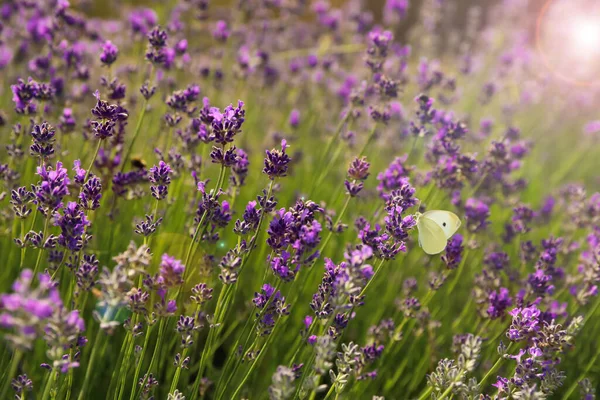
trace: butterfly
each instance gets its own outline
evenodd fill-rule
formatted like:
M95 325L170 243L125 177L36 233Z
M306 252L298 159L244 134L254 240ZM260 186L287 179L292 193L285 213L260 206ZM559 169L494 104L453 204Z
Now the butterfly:
M103 293L99 290L95 288L92 288L92 294L99 300L96 304L93 314L94 318L100 323L101 328L106 330L108 332L113 332L116 328L124 323L126 319L131 316L131 312L124 304L118 305L112 305L105 301L103 297Z
M446 247L448 239L457 231L461 224L459 217L455 214L451 212L442 210L434 210L416 214L419 243L425 253L432 255L442 252Z

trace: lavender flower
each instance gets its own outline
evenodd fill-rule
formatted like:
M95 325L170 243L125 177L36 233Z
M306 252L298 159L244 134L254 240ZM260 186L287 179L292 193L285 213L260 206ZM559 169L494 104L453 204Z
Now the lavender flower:
M391 21L394 15L400 18L405 17L409 4L408 0L387 0L385 4L384 12L384 16L387 21Z
M68 354L64 354L66 349L72 346L76 348L83 346L88 340L80 335L85 331L85 325L84 321L80 316L78 310L68 311L61 306L51 317L45 329L45 333L44 338L48 346L47 354L52 361L52 368L59 369L62 373L66 373L71 369L79 367L79 362Z
M104 43L101 55L100 56L100 61L105 65L109 66L115 62L118 56L119 51L117 47L109 40Z
M152 196L159 200L166 198L168 193L168 187L171 182L171 176L173 172L170 166L161 160L158 165L152 167L149 172L148 179L152 183L151 190Z
M213 289L208 287L205 283L201 283L196 285L191 289L192 295L190 297L191 301L195 303L200 306L212 299L213 295Z
M161 29L159 26L155 26L148 34L148 40L150 45L155 48L165 48L168 36L166 31Z
M24 392L31 392L33 388L33 383L31 379L29 379L27 375L23 374L18 376L11 381L11 386L15 392L18 398L21 399L25 397ZM23 396L19 395L23 394Z
M37 173L41 178L41 182L34 188L38 206L46 213L54 210L62 206L62 200L69 192L68 187L70 180L67 174L67 171L59 160L53 170L52 167L45 165L37 167Z
M262 287L260 292L256 292L252 301L258 310L262 310L257 314L257 317L261 316L256 329L259 336L265 336L270 334L276 322L276 319L283 315L289 315L289 305L285 304L285 299L279 291L275 291L275 288L266 283Z
M212 33L214 38L219 41L225 42L229 37L230 36L230 32L229 30L226 22L222 20L218 20L216 24L215 28Z
M100 206L100 201L102 197L102 185L100 179L92 174L82 187L81 192L79 196L80 203L83 208L87 210L97 210Z
M31 135L34 143L30 146L30 154L43 160L50 158L54 154L55 130L51 125L44 121L41 125L34 125Z
M387 57L390 46L393 39L393 34L389 31L373 31L368 34L369 46L367 50L367 56L366 63L374 74L382 70L384 61Z
M264 165L263 172L272 180L278 177L282 177L286 176L291 159L286 153L287 143L285 139L281 143L281 150L277 150L275 149L266 151L266 156L264 160Z
M487 314L491 319L495 319L503 317L506 309L512 305L512 301L509 292L507 288L500 288L499 291L494 291L490 293L489 298L489 306L487 310Z
M295 380L297 375L292 368L279 365L272 378L272 384L268 390L270 400L286 400L291 398L295 393L295 388L293 383Z
M176 326L176 330L181 336L181 344L182 348L188 348L193 345L194 342L193 337L194 333L199 330L202 326L197 323L195 317L182 315L177 322ZM188 361L182 360L181 362L187 365Z
M541 328L540 311L535 305L523 308L515 308L509 313L512 317L512 323L507 332L507 337L512 341L516 342L521 341L538 332Z
M173 257L167 254L163 254L161 258L160 270L159 275L162 283L168 287L174 287L180 285L183 281L183 275L185 267L180 260L177 260Z
M58 290L47 274L39 274L39 287L32 288L33 274L31 270L25 269L21 273L17 280L12 285L13 293L0 295L0 326L13 332L5 334L5 337L14 348L22 350L31 349L36 339L40 337L49 319L62 305Z
M365 156L360 158L356 157L350 164L348 171L348 175L352 180L345 180L345 184L348 194L353 197L357 196L362 189L364 185L362 181L366 180L369 174L368 171L370 165L367 161Z
M521 206L514 208L514 214L512 218L512 224L513 230L517 233L524 233L530 230L530 226L529 225L533 219L534 213L531 209L525 206Z
M445 263L448 269L456 269L460 264L462 260L462 253L464 248L463 243L463 237L459 234L455 234L448 242L446 247L445 254L441 257L443 262Z
M37 87L37 83L30 78L25 83L21 78L16 85L11 85L11 89L13 94L13 99L12 99L15 104L15 111L19 114L32 114L36 112L36 104L32 101L36 96Z
M222 112L217 108L211 107L208 115L204 119L206 122L210 121L212 132L212 136L215 142L222 145L232 142L237 134L241 133L241 129L245 120L244 102L239 100L236 108L231 105L227 106Z
M31 207L31 203L34 201L35 197L34 193L28 190L24 187L19 187L19 188L12 190L10 203L16 216L22 219L26 217L32 213Z
M388 193L396 189L400 189L404 185L408 184L408 179L412 168L405 165L407 159L407 155L395 158L385 171L378 174L377 178L379 182L377 189L380 195L385 199L387 199Z
M300 122L300 114L299 110L295 109L291 111L289 118L289 124L292 128L296 128L299 126Z
M79 267L75 273L76 277L76 283L79 290L84 291L88 291L96 285L96 280L99 270L98 268L99 262L95 255L84 255Z
M100 99L100 95L98 91L95 91L94 96L97 100L95 107L91 111L93 115L100 119L91 121L91 126L96 137L102 140L113 136L115 132L115 128L118 123L125 121L128 117L128 111L119 105L113 104L112 105Z
M88 240L88 238L85 234L86 226L91 225L80 205L75 202L69 202L63 212L65 213L61 216L58 212L55 216L55 225L60 227L61 233L58 238L58 243L67 249L74 252L81 250Z
M489 220L490 214L489 207L482 201L478 199L472 198L468 198L465 204L465 217L467 228L472 232L477 232L481 230L486 228L489 223L488 218Z
M139 194L141 190L140 184L144 183L148 181L148 171L144 169L131 171L125 173L117 172L112 179L113 186L112 187L113 192L118 196L130 198L142 197Z
M247 155L245 151L241 149L237 149L237 154L235 163L231 166L232 175L230 176L230 180L233 185L237 187L240 187L244 185L246 178L248 174L248 168L250 163Z

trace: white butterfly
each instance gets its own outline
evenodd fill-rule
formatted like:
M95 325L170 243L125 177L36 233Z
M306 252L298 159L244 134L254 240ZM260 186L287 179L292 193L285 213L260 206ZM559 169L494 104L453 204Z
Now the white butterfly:
M457 231L461 224L461 222L457 215L451 212L442 210L434 210L423 213L416 213L417 225L419 233L419 244L426 253L431 255L440 253L446 248L447 240Z

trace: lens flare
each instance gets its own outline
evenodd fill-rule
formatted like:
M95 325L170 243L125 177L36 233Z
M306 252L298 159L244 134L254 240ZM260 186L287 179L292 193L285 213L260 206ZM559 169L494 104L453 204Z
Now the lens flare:
M600 4L581 0L562 1L558 0L549 0L544 5L538 17L536 27L536 41L537 49L545 66L557 77L569 83L581 86L600 85L600 21Z
M597 56L600 51L600 21L582 18L582 19L575 21L572 33L572 38L574 46L585 55L592 56Z

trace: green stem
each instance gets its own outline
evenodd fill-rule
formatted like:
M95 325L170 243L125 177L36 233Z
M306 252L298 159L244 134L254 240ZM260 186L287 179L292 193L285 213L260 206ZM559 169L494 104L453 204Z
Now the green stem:
M349 204L352 197L348 196L332 228L323 242L319 250L319 254L322 256L324 251L332 237L336 226L338 226L345 214L347 210ZM315 260L307 271L306 276L303 280L299 290L295 291L294 295L291 299L290 304L295 304L301 294L305 292L304 290L307 283L311 281L312 275L315 274L311 271L316 270L313 265L318 261ZM298 338L295 346L300 346L301 344L300 338ZM297 278L292 284L293 286L297 283Z
M455 330L463 319L469 312L471 307L470 307L473 302L473 298L470 296L468 301L466 305L464 306L462 311L458 318L456 318L454 322L452 324L452 329Z
M24 269L23 268L24 262L26 256L27 248L28 247L24 247L21 249L20 270ZM33 216L31 224L29 229L30 231L34 228L38 213L38 208L34 206ZM24 219L21 219L21 232L23 243L26 234L25 229L24 223ZM12 256L12 251L11 254Z
M309 198L312 198L314 191L326 176L330 168L323 168L323 164L327 158L328 155L334 143L338 141L339 137L344 126L348 120L352 113L352 109L349 109L345 115L340 121L336 127L333 136L331 136L321 157L317 165L317 171L319 171L319 175L317 179L313 181L311 189L309 192ZM329 160L329 166L331 165L333 157Z
M133 330L137 322L137 314L135 314L131 321L131 331L127 333L130 337L127 349L126 349L124 362L121 367L120 378L117 388L118 394L118 400L121 400L124 393L125 383L126 379L128 375L130 365L133 351L135 346L135 337L133 334Z
M170 127L168 131L168 132L165 145L165 150L164 152L168 157L169 149L171 147L171 143L173 134L173 127Z
M362 157L368 150L375 136L377 125L377 123L375 123L372 128L366 141L360 153L359 154L358 158Z
M449 386L440 396L437 400L442 400L446 398L451 392L454 386L454 382L452 382Z
M49 211L47 216L46 216L42 238L41 246L38 250L38 254L35 265L33 275L33 280L37 276L38 270L41 262L41 258L44 250L43 245L45 240L49 222L50 220L50 213Z
M14 378L21 360L23 355L23 354L20 350L16 350L12 358L11 364L8 370L8 376L3 381L3 388L0 397L2 399L7 398L7 392L11 386L11 382L13 378Z
M26 246L21 247L21 254L20 261L19 270L22 270L23 268L26 251ZM25 230L25 223L24 218L20 218L21 232L21 239L24 244Z
M186 347L183 352L180 362L176 369L175 374L173 378L169 392L170 393L172 394L177 388L182 369L181 365L187 356L189 350L190 349Z
M267 302L266 304L260 311L254 320L252 327L242 347L243 350L253 347L256 342L256 338L255 336L252 345L248 346L249 341L252 336L252 332L254 332L259 321L261 321L263 316L274 297L273 295ZM221 394L217 392L218 396L216 398L220 400L225 394L230 382L237 371L238 368L243 357L243 355L237 361L231 374L229 374L228 378L225 384L225 388ZM245 334L246 326L238 338L234 347L236 350L241 337ZM275 286L274 293L277 293L281 284L281 280L279 280ZM270 335L271 336L275 334L274 330ZM197 380L198 382L198 377L202 378L198 374ZM226 371L224 369L223 373ZM197 391L196 384L195 386Z
M238 274L239 272L240 274L249 259L255 247L255 244L258 238L264 219L265 213L262 209L257 227L256 232L250 240L248 253L245 255L240 266ZM271 180L268 187L266 198L267 200L271 196L273 187L276 180Z
M58 274L61 269L61 268L66 260L67 257L70 251L64 251L63 254L63 256L60 263L57 268L54 272L51 277L51 278L53 281Z
M155 365L158 361L158 356L161 350L164 333L166 326L166 319L164 316L160 321L159 326L159 330L157 340L154 349L153 354L148 371L141 384L140 387L142 390L147 380L149 375L153 370Z
M600 356L600 350L597 350L594 356L586 366L586 367L581 373L578 377L571 385L564 396L563 395L563 400L568 400L577 387L579 383L596 363L596 362ZM588 317L585 319L584 323L592 318L600 306L600 298L599 296L596 302L590 312Z
M226 285L221 291L217 300L212 326L210 330L206 341L204 345L196 378L193 385L192 396L192 400L196 399L199 391L199 387L203 376L205 366L208 359L213 354L212 350L214 339L217 333L215 332L219 329L219 324L223 302L231 285Z
M210 331L205 346L203 350L198 374L194 383L194 393L196 393L196 389L198 389L204 370L205 360L212 355L212 351L213 343L220 330L218 325ZM228 295L233 285L227 285L221 292L217 301L215 312L214 324L222 323L225 319L228 307L222 307L223 300L222 295L224 295L225 299L230 300ZM244 256L239 269L240 274L254 250L256 241L261 232L261 229L264 219L265 214L263 210L260 216L256 231L249 244L249 251ZM271 195L275 180L271 180L268 187L266 198L268 199ZM205 354L208 349L208 354Z
M335 390L335 383L333 383L326 394L326 395L323 400L328 400L334 392ZM311 395L312 397L312 394Z
M467 247L464 252L462 259L458 267L454 278L450 284L447 293L451 294L455 288L459 281L463 271L465 267L466 262L469 255L470 249ZM465 246L467 246L471 239L471 235L467 235L464 242Z
M121 172L124 172L125 166L129 160L133 148L140 132L141 128L146 112L148 101L144 98L142 105L142 109L136 125L132 140L128 148L122 163L121 168ZM152 68L149 74L152 75Z
M432 386L429 386L418 399L419 400L424 400L428 398L430 396L433 389Z
M207 212L204 212L195 230L191 241L186 251L186 254L184 264L186 267L183 274L183 283L179 286L176 298L177 303L179 306L182 302L183 290L183 286L189 276L190 272L192 269L189 263L191 256L194 252L195 244L199 234L203 226L207 216ZM217 196L220 190L224 180L225 174L225 166L221 165L219 176L215 190L214 196Z
M229 384L239 365L239 362L236 362L234 369L228 377L226 381L224 381L224 377L229 368L231 364L235 358L235 352L237 351L240 340L246 333L247 329L250 325L251 317L248 317L240 334L237 338L235 343L232 347L233 350L228 356L225 366L217 384L215 392L215 398L220 400L221 396L221 388L224 383L227 388Z
M83 182L85 183L87 180L91 172L91 170L93 167L95 161L99 152L102 142L102 140L98 140L98 143L96 147L95 152L89 165L84 178Z
M149 342L154 325L149 326L149 327L145 337L144 342L136 368L134 374L132 382L132 386L130 396L130 400L134 400L135 398L137 384L143 363L145 355Z
M346 212L349 204L352 197L348 195L340 213L339 213L338 217L333 225L333 226L332 230L328 233L328 235L322 245L320 250L320 254L322 254L327 245L331 239L336 226L338 226Z
M407 162L411 162L412 156L413 154L416 149L417 142L419 137L418 135L414 135L416 136L414 137L410 151L407 156Z
M124 357L125 351L128 345L130 336L127 334L124 339L122 343L121 348L118 354L118 358L112 374L108 390L108 394L112 394L114 386L118 384L118 374L120 371L121 365L123 361ZM114 399L114 394L113 397Z
M344 126L348 120L352 113L352 109L349 109L347 113L344 116L339 122L334 132L333 136L331 136L327 144L320 161L318 166L322 166L322 164L329 154L333 145L338 139Z
M106 337L102 334L102 330L99 328L98 334L96 336L89 361L87 367L82 387L79 393L78 400L84 400L86 397L86 393L87 389L92 373L98 353L99 348L101 347L100 344Z
M295 399L298 398L301 390L307 377L309 376L310 372L308 367L303 367L303 371L299 384L297 385L296 392L293 398ZM306 364L312 366L313 363L315 358L315 352L313 351L310 356L309 362Z
M500 356L491 368L481 380L479 383L480 387L483 388L486 382L499 368L504 360L505 359L501 356ZM512 343L511 342L507 348L506 349L507 354L512 345Z
M54 366L45 387L42 397L42 400L47 400L49 396L51 391L55 385L58 375L58 371Z
M274 336L275 332L275 328L278 326L279 318L276 322L274 329L268 337L267 340L260 351L258 355L254 360L241 382L236 389L231 399L237 399L238 395L256 367L259 361L266 352Z

